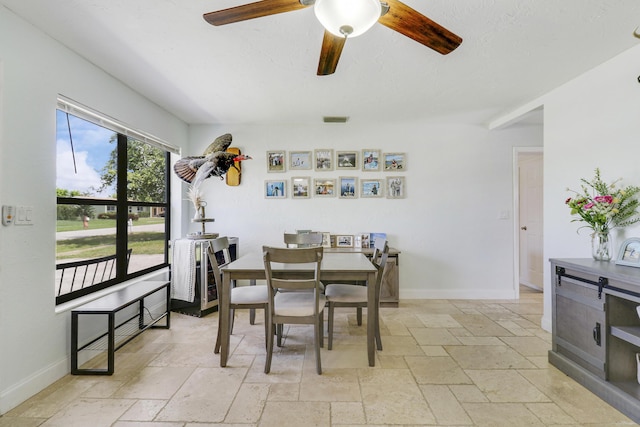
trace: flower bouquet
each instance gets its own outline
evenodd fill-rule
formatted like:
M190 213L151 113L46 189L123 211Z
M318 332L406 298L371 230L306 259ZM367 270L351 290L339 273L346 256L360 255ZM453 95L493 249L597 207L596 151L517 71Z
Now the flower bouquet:
M592 229L593 255L595 259L609 261L611 256L610 232L613 228L627 226L640 221L640 217L637 216L638 201L635 197L640 191L640 187L632 186L621 188L616 187L620 179L608 184L601 179L599 168L595 168L595 177L591 180L581 179L582 192L567 189L576 195L565 200L565 204L571 209L571 215L577 216L572 222L583 222L587 223L577 230L586 227Z

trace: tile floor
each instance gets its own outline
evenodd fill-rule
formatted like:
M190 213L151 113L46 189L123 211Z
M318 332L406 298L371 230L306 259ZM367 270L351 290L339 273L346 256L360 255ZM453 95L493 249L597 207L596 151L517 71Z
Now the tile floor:
M434 300L402 301L399 308L381 309L384 351L377 353L376 368L367 367L365 338L366 328L356 326L354 310L343 309L337 312L337 333L332 351L322 350L323 376L316 375L310 326L289 327L284 347L274 356L271 374L264 375L263 323L250 326L246 312L238 312L232 342L232 352L228 368L219 368L219 357L212 352L217 324L217 313L199 319L173 313L171 330L149 330L116 352L116 373L112 377L67 376L0 418L0 427L53 426L76 427L157 427L258 426L262 427L351 426L589 426L596 427L636 424L546 362L551 336L539 327L542 310L542 294L522 289L520 301Z

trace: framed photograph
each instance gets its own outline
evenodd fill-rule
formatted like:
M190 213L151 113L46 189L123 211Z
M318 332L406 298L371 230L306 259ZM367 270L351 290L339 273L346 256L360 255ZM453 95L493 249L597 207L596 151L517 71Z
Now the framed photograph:
M336 151L336 168L346 170L354 170L358 169L358 151Z
M357 189L358 177L339 177L339 198L348 198L352 199L357 198Z
M291 177L291 187L292 189L291 196L293 199L310 198L310 177Z
M378 198L383 196L384 190L384 179L360 179L360 197L365 198Z
M640 267L640 238L636 237L632 237L634 238L629 238L624 241L621 246L615 263L619 265L629 266L636 267Z
M265 198L270 199L279 199L286 198L286 182L283 180L265 180Z
M383 167L384 171L402 171L406 170L406 163L405 159L406 157L405 153L383 153Z
M312 169L312 151L289 151L289 170L308 170Z
M336 247L343 248L352 248L354 245L354 236L352 235L336 235Z
M326 248L330 248L331 246L331 236L330 232L322 232L323 237L322 246Z
M356 248L369 248L370 246L370 233L360 233L355 235L355 239L354 244Z
M330 171L334 169L333 162L333 149L315 149L314 152L314 162L316 171Z
M335 197L335 187L336 179L320 179L316 178L314 181L314 195L317 197Z
M380 150L364 149L362 152L362 171L380 171Z
M267 151L267 172L285 172L286 168L285 161L286 155L285 151Z
M389 198L396 199L405 197L405 177L395 176L391 177L386 177L386 197Z
M370 233L369 243L371 248L375 247L375 241L380 238L382 239L386 239L387 237L386 233Z

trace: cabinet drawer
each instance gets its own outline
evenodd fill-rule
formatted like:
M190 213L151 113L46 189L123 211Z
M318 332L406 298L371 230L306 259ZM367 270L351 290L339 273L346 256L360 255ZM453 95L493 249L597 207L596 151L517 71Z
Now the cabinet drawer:
M597 285L566 277L559 277L555 288L556 350L600 377L605 378L606 343L605 314L604 298Z

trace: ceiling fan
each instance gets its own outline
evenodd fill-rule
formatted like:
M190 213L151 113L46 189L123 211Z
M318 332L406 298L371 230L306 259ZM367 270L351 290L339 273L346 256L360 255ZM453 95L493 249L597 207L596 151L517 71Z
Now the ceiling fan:
M463 39L455 34L398 0L262 0L256 2L204 14L204 19L215 27L237 22L301 9L314 5L315 14L325 28L317 75L329 75L334 73L347 38L362 34L377 22L414 40L444 55L456 49ZM355 17L349 17L350 12L355 12ZM357 3L362 9L355 10Z

